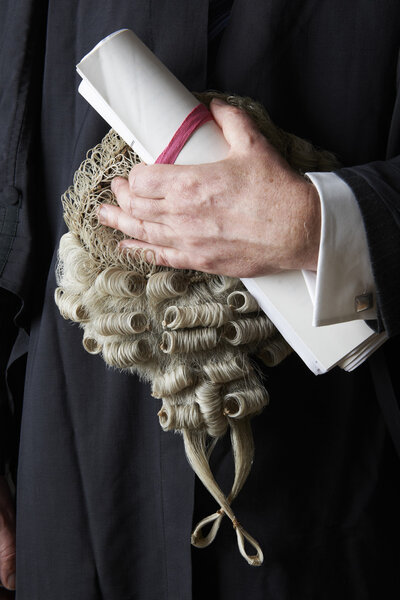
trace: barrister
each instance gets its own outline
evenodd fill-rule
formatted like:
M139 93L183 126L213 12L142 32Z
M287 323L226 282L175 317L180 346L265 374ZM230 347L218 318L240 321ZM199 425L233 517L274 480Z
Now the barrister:
M396 84L399 8L396 2L347 4L258 2L235 1L226 28L207 59L208 3L159 2L156 6L141 2L102 7L90 1L65 5L21 2L16 12L9 6L2 24L7 52L2 58L2 160L4 228L1 280L5 301L22 298L25 306L19 318L20 332L12 351L8 377L18 415L21 399L18 383L26 350L28 362L23 403L18 482L17 578L19 599L86 598L156 597L189 598L200 597L212 590L215 597L294 598L325 597L390 597L397 585L399 472L396 455L384 423L381 405L392 429L398 414L385 381L385 360L394 362L398 317L398 275L399 107ZM159 432L154 403L146 387L129 377L106 370L101 361L85 355L80 348L80 333L60 320L53 302L55 249L63 227L59 198L88 148L98 142L106 127L77 95L74 65L100 38L121 27L131 27L191 90L213 87L260 99L278 124L336 153L345 168L338 175L350 184L361 206L377 290L378 324L392 335L372 373L381 391L378 405L369 364L350 375L338 371L317 379L293 356L266 377L272 405L255 421L257 457L243 500L239 498L235 509L251 527L256 523L265 552L265 564L257 570L242 564L228 535L206 550L194 550L191 578L189 535L191 529L193 497L196 516L204 516L206 501L185 464L179 438ZM223 446L216 467L222 480L230 474ZM29 325L30 339L22 332Z

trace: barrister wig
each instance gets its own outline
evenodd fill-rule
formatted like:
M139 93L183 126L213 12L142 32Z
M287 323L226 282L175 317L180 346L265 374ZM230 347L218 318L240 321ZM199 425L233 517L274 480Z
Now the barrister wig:
M90 354L101 354L105 362L114 368L132 373L151 383L153 396L162 401L158 416L162 429L181 432L187 456L193 469L219 505L219 510L199 522L192 535L192 544L203 548L213 542L224 514L229 517L236 532L240 552L251 565L261 565L263 558L261 547L236 520L231 504L243 486L250 471L253 458L253 443L250 420L268 404L268 395L251 357L257 354L269 366L278 365L292 350L238 279L192 271L158 267L139 249L121 252L117 243L128 236L98 223L97 210L103 202L117 204L109 184L116 175L126 177L139 158L112 129L97 146L91 150L74 175L73 185L63 194L64 217L69 230L60 240L55 300L62 316L80 324L83 330L83 346ZM212 93L200 95L200 99L206 104L216 95L249 112L263 133L297 172L330 170L336 163L332 155L317 150L308 143L277 128L261 106L249 99ZM225 496L214 479L209 464L209 458L217 440L229 430L236 472L230 494ZM250 556L245 547L245 539L256 551ZM207 535L202 534L205 525L210 526Z

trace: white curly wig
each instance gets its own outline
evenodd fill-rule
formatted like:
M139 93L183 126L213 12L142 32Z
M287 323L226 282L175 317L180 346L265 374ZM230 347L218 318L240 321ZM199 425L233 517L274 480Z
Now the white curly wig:
M260 565L263 560L261 547L236 520L231 504L243 486L250 471L254 452L250 420L268 404L268 395L251 358L258 354L269 367L280 363L292 350L238 279L192 271L182 271L157 266L145 259L142 250L124 251L118 250L118 242L126 237L121 232L102 226L97 220L97 210L103 202L117 204L109 184L116 175L126 177L139 158L112 129L98 145L89 152L75 174L73 184L63 195L64 216L69 230L60 240L55 299L62 316L80 324L83 330L83 346L91 355L100 353L107 364L118 369L134 373L151 383L153 396L163 401L158 414L162 429L182 432L187 457L193 469L219 505L219 510L199 522L192 535L192 543L199 547L207 546L214 539L224 514L230 518L236 532L240 552L251 565ZM337 163L331 154L316 150L311 144L277 128L260 105L247 98L209 93L199 96L206 105L216 95L244 109L251 115L262 132L296 171L331 170ZM236 475L229 495L225 496L217 484L209 467L209 457L216 441L230 429ZM257 552L250 556L245 549L245 538ZM203 535L202 528L208 524L212 525L207 535Z

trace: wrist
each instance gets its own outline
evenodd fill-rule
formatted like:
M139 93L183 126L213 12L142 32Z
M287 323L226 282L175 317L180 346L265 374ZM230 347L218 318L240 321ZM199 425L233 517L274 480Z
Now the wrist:
M301 178L298 183L298 188L297 192L294 196L295 200L293 219L293 233L292 238L293 242L292 253L292 258L290 268L298 270L317 270L320 241L321 231L321 211L320 198L317 190L313 183Z

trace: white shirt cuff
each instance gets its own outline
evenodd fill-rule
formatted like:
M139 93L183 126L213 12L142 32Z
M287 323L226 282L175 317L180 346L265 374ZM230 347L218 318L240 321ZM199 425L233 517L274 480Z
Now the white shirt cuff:
M367 320L376 318L376 289L373 277L364 225L357 201L350 187L340 177L333 173L306 173L319 192L321 204L321 237L317 272L303 271L303 275L314 304L313 319L314 327L359 319Z

